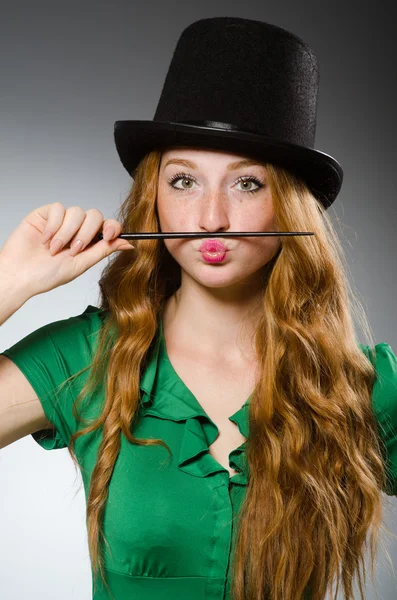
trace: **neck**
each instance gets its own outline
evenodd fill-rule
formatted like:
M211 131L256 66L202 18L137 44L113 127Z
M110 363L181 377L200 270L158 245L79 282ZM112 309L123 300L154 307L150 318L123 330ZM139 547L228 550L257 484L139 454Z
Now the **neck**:
M254 338L263 294L263 288L247 294L247 290L240 290L226 300L225 288L209 289L202 286L196 287L187 287L182 285L173 296L166 301L163 316L164 335L176 346L182 348L191 348L194 340L194 349L198 356L217 362L230 361L240 364L246 362L256 361L255 342Z

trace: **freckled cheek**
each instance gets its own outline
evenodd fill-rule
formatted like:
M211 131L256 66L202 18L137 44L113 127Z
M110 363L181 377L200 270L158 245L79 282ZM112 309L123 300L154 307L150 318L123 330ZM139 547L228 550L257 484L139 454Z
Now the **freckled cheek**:
M260 236L256 237L246 238L247 244L244 245L249 248L248 253L257 253L259 259L268 258L274 255L279 248L281 241L281 237L275 236ZM245 229L241 228L241 231L248 231L271 232L277 231L275 220L273 215L269 216L266 218L260 217L256 214L256 220L253 216L249 223L242 224ZM251 226L253 222L255 225Z
M170 200L167 206L167 199L163 199L163 201L159 202L157 206L157 212L159 220L160 227L162 231L188 231L192 229L188 224L188 218L183 213L180 209L173 208L169 206Z
M158 210L159 222L161 231L173 232L174 231L179 231L183 232L188 231L192 231L192 227L188 219L182 214L180 210L176 211L172 210L168 207L163 211L161 205ZM170 254L176 258L181 257L181 253L185 254L192 245L192 240L185 238L177 238L175 239L165 239L163 242Z
M244 261L251 264L260 264L271 259L278 250L279 244L275 236L265 236L261 238L244 238L236 247L236 255Z

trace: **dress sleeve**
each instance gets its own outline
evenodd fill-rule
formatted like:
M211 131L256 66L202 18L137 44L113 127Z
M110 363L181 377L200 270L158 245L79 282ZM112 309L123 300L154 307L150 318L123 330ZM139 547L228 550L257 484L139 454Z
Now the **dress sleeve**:
M55 427L54 431L48 429L39 431L32 434L33 439L46 450L60 449L68 446L71 435L75 433L79 424L72 412L72 405L88 378L89 368L70 382L63 383L71 376L90 364L93 359L93 352L100 326L106 313L96 307L89 305L82 314L47 324L34 331L1 353L13 361L29 381L42 405L46 417Z
M389 344L385 342L374 345L375 353L375 360L370 351L370 347L362 344L362 348L376 369L376 378L372 392L372 404L374 412L379 428L380 437L384 444L385 460L388 482L386 487L383 491L388 495L397 495L397 358Z

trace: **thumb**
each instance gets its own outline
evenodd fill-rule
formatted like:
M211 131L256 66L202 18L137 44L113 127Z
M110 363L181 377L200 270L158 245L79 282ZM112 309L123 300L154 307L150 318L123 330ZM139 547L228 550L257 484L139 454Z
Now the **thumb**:
M103 239L86 248L79 252L73 257L73 261L76 265L77 270L84 272L105 258L109 256L114 252L120 250L134 250L135 248L127 240L117 238L110 241L103 240Z
M123 239L116 238L115 240L108 241L102 240L110 247L110 251L112 252L120 250L128 250L135 249L135 248L130 241Z

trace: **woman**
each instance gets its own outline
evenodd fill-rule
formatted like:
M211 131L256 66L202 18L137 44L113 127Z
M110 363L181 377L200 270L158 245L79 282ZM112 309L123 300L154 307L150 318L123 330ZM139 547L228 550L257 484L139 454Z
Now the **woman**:
M318 75L314 54L298 37L272 25L243 19L218 17L195 22L181 34L153 122L117 121L114 137L121 161L135 180L115 222L113 236L91 244L104 223L99 211L81 211L50 205L31 212L0 252L0 271L13 282L14 298L24 298L10 268L27 237L37 247L45 226L64 243L62 251L49 250L48 241L25 270L30 296L66 283L113 251L128 247L116 239L122 232L199 232L205 237L134 241L136 251L116 254L101 273L99 307L88 306L83 314L42 327L2 353L16 364L36 392L42 414L32 435L46 450L67 447L82 473L87 500L87 526L96 600L108 598L277 599L323 598L338 574L347 599L352 599L352 578L357 574L370 527L373 551L382 519L382 492L397 494L396 444L397 414L397 362L389 343L373 344L364 313L349 289L341 247L325 211L338 196L343 172L334 158L313 149ZM351 311L355 310L366 328L369 344L358 344ZM268 236L219 236L229 232L268 232ZM71 254L68 246L82 238L84 249ZM3 390L7 385L5 358L0 364ZM214 252L213 242L222 242L227 250ZM282 236L282 232L313 234Z

